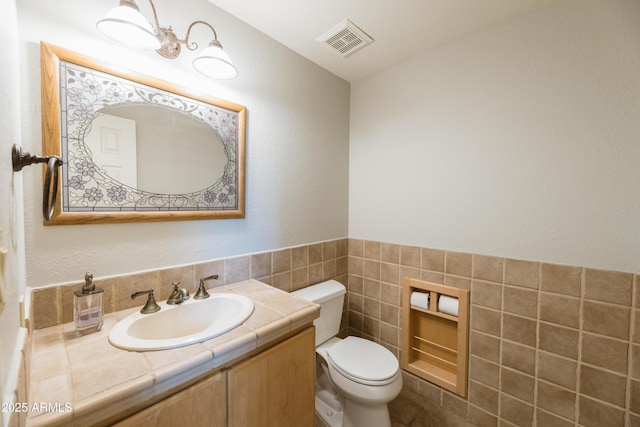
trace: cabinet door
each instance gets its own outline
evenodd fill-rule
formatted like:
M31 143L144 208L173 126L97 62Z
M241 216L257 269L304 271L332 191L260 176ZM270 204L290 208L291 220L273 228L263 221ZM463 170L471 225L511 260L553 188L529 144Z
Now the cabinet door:
M315 329L311 327L282 343L228 370L228 427L314 427L315 359Z
M225 372L219 372L137 413L115 425L115 427L131 427L135 426L158 427L193 426L226 427L226 377Z

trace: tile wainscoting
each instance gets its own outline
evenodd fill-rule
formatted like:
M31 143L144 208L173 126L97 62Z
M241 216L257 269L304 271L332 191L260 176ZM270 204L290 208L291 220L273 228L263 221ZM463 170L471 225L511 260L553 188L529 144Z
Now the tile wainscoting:
M349 239L349 261L348 326L350 335L362 336L380 343L399 356L401 341L401 300L402 278L410 277L471 290L469 345L469 391L466 399L405 372L405 398L412 399L422 410L423 425L533 426L547 427L584 426L640 426L640 276L634 274L415 247L372 241ZM429 423L431 412L440 424ZM411 425L398 420L394 420L395 425Z
M199 277L217 273L220 277L212 286L254 278L286 291L296 290L324 280L336 279L349 286L340 335L362 336L380 343L399 356L401 339L401 283L406 276L471 290L469 378L469 397L463 398L410 374L404 373L405 386L401 398L419 412L410 419L394 419L394 425L465 426L640 426L640 275L408 246L389 243L344 238L335 240L169 268L104 278L96 271L96 283L105 289L105 313L140 305L143 301L131 301L130 294L136 290L154 288L158 300L166 300L171 290L171 282L178 281L194 291ZM84 281L33 289L31 327L37 329L72 321L72 294Z

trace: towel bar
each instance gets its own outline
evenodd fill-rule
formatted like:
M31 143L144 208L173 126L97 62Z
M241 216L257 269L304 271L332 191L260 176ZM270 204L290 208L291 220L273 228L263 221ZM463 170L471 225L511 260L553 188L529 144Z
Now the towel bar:
M59 167L64 163L58 156L36 156L24 151L21 146L14 144L12 147L12 166L14 172L22 171L23 167L33 164L42 163L47 163L43 192L43 216L45 221L50 221L53 216L57 198L59 178Z

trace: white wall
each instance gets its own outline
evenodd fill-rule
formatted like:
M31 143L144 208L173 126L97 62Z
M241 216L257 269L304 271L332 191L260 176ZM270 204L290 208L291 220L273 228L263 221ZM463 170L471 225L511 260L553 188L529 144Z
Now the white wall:
M459 251L640 273L640 24L640 3L636 0L571 0L556 2L554 6L494 28L413 59L351 86L350 188L349 236L358 238Z
M4 403L12 401L20 362L20 350L24 337L24 330L19 328L19 299L25 288L25 274L24 267L25 257L24 232L22 224L22 180L20 174L13 174L11 162L11 146L20 142L20 111L19 98L20 84L18 62L18 34L16 22L16 8L14 0L0 0L0 9L3 17L0 26L0 38L3 42L3 47L0 51L0 79L3 83L0 87L0 149L0 232L0 248L4 248L7 252L4 262L3 278L6 286L5 304L0 306L0 397ZM5 412L0 415L0 426L8 425L8 418L10 414Z
M205 20L215 26L220 40L240 72L235 80L218 82L201 77L191 70L189 52L177 60L167 60L156 54L130 50L107 41L95 30L95 22L118 3L114 0L70 0L53 2L46 0L21 0L18 4L22 77L26 83L22 93L23 144L28 151L41 152L39 70L39 41L44 41L228 100L248 107L246 219L77 226L43 226L41 212L42 194L41 171L33 169L23 172L27 255L27 282L30 287L81 279L86 270L98 277L163 267L343 237L347 237L348 191L348 142L349 88L348 84L203 0L192 0L186 8L182 2L155 0L161 25L171 25L181 38L192 20ZM198 43L206 44L211 36L207 29L196 27L192 35ZM148 2L139 2L141 12L151 17Z

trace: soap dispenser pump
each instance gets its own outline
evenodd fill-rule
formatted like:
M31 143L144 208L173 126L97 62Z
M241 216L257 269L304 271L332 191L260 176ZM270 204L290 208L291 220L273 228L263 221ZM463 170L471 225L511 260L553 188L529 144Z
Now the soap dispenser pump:
M93 275L88 272L85 275L85 283L80 290L74 292L74 322L77 329L84 332L97 331L102 327L103 321L103 289L95 286L93 282Z

